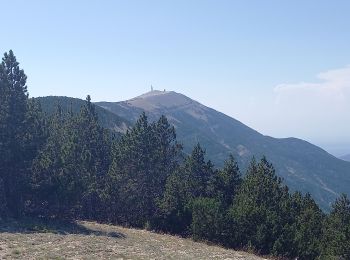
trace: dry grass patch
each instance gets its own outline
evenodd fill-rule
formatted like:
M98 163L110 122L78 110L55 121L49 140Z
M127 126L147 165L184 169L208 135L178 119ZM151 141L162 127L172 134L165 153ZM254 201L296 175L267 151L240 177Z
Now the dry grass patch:
M243 252L229 250L219 247L196 242L191 240L168 235L157 234L143 230L130 229L117 226L100 224L82 221L78 222L57 223L29 222L17 222L14 221L0 224L0 259L115 259L214 259L258 260L262 258Z

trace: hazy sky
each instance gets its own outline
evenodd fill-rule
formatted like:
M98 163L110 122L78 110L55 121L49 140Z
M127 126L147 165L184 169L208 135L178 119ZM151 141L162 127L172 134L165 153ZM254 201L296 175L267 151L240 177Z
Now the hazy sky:
M319 145L337 155L350 152L350 1L332 0L248 1L195 0L123 1L71 1L33 1L0 0L1 14L0 51L4 52L13 49L28 77L30 96L63 95L83 98L90 93L94 101L118 101L128 99L148 91L151 84L157 89L165 89L180 92L205 104L234 117L264 134L276 137L299 137Z

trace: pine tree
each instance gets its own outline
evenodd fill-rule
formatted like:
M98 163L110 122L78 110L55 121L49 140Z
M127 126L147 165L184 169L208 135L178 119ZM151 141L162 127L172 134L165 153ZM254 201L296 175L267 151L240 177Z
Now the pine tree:
M275 244L276 242L281 243L278 239L282 233L282 229L284 225L283 220L283 212L280 208L288 197L288 193L282 184L282 180L276 176L273 166L264 158L258 163L252 161L238 193L235 198L232 206L230 210L230 217L235 229L232 235L233 239L232 244L241 247L248 247L266 255L274 250L272 249L280 246Z
M198 197L204 196L208 196L210 192L208 189L210 181L211 181L214 175L213 164L209 161L205 162L205 151L198 143L194 148L190 156L186 160L184 165L184 169L183 169L188 177L187 183L188 187L188 200Z
M24 197L27 189L26 185L27 181L28 173L27 169L28 165L26 158L26 133L27 129L26 118L28 107L27 101L28 97L26 82L27 77L21 69L11 49L9 53L5 53L0 66L0 156L0 177L3 186L2 191L3 201L6 201L7 208L12 215L19 216L23 211Z
M312 199L310 194L306 194L305 196L301 198L301 201L294 196L293 199L297 199L299 204L299 209L293 212L295 215L295 221L296 227L294 241L294 245L296 250L295 255L302 259L316 259L320 254L321 250L321 246L320 242L322 238L322 227L324 216L321 210L313 199Z
M134 225L143 227L148 219L150 211L151 205L149 188L151 183L149 183L149 176L152 170L151 159L153 148L153 144L150 139L151 131L146 115L142 114L134 127L123 136L114 146L112 150L112 163L109 172L110 179L109 184L109 193L113 194L113 190L117 188L117 193L110 200L117 200L118 204L117 208L111 210L119 212L116 220L121 223Z
M332 210L330 214L327 218L324 227L323 251L322 254L325 259L350 259L350 201L346 195L342 194L335 202L332 206Z
M158 189L154 194L159 197L163 195L166 181L170 175L177 168L179 164L180 154L182 149L181 145L177 143L176 139L176 135L175 128L169 124L167 119L163 114L158 121L153 123L151 127L153 130L153 136L155 144L154 148L155 148L154 154L155 160L154 164L156 176L154 176L154 180L158 182L153 184L153 186Z
M65 181L65 166L64 153L65 155L64 144L67 140L68 134L66 131L66 118L65 118L60 104L57 104L57 108L55 114L49 119L48 128L49 135L47 141L37 157L34 161L32 170L33 172L32 179L32 183L35 195L33 203L32 214L44 216L69 216L68 209L71 208L70 203L71 201L66 191L71 187Z
M118 211L117 221L137 226L144 226L152 223L155 215L157 215L159 202L163 195L166 180L172 171L177 167L179 150L180 148L176 142L176 137L174 128L169 125L165 117L161 117L158 122L150 124L148 122L147 116L143 113L133 128L114 145L112 155L113 160L109 172L110 180L111 178L109 193L114 193L114 201L112 201ZM118 189L117 193L113 190Z
M8 95L8 90L7 86L3 80L0 80L0 219L5 217L8 214L6 198L7 196L4 185L4 179L8 176L5 176L5 171L7 171L7 167L5 167L5 162L9 159L5 159L8 157L7 152L8 154L7 145L7 125L6 123L8 115L8 107L7 103ZM1 70L1 65L0 68Z
M235 194L237 193L242 181L242 179L237 162L236 162L231 154L226 162L225 160L224 168L216 172L213 179L211 187L212 191L211 193L220 200L225 208L228 208L232 204Z
M104 188L107 174L110 163L110 140L109 133L100 126L98 122L98 117L94 106L91 102L90 96L87 96L86 104L82 108L79 116L78 116L76 124L77 140L80 156L76 162L80 167L76 171L81 173L79 175L82 179L84 189L81 200L82 214L85 218L96 219L101 211L102 201L101 194Z
M209 196L210 192L209 186L210 182L214 175L213 166L210 161L206 162L205 159L205 152L198 143L194 148L190 156L187 157L183 165L168 178L164 195L162 202L162 210L164 214L165 222L164 228L169 232L187 234L190 232L190 226L192 219L192 204L196 198Z
M70 111L64 114L60 105L58 105L56 114L53 117L50 124L50 135L44 148L33 167L34 175L33 182L36 188L38 200L36 205L44 205L44 207L40 207L36 210L45 215L49 215L59 217L82 217L92 219L97 219L101 217L101 207L103 207L101 196L105 185L106 177L110 161L110 153L109 138L104 129L99 126L96 111L88 95L86 104L82 108L79 115L75 115Z
M162 230L175 234L188 235L190 226L192 219L191 211L188 204L189 194L188 177L182 167L180 167L170 175L167 180L165 188L164 196L161 202L161 206L160 206L163 216L163 220L160 224Z

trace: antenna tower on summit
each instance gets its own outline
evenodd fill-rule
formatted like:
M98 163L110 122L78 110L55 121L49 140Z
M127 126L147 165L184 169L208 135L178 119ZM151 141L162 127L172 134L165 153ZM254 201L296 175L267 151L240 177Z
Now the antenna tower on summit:
M151 86L151 90L153 93L154 90L152 84Z

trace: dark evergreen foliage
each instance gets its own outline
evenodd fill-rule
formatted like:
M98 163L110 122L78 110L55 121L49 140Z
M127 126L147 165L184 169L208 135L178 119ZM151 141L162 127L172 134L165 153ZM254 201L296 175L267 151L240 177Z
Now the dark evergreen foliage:
M168 231L174 233L187 234L190 232L190 228L192 217L192 204L195 198L208 196L209 192L209 185L214 173L213 166L210 161L206 162L204 157L206 152L198 144L180 167L169 176L161 205L162 212L163 212L166 224L164 228Z
M194 239L199 240L205 240L219 243L223 243L223 233L225 226L225 210L222 204L219 200L212 198L208 198L200 197L193 200L192 205L192 211L191 232Z
M275 174L273 167L264 158L258 163L253 160L248 170L241 187L236 197L230 210L232 219L237 223L236 228L237 233L236 237L239 242L239 246L244 247L248 247L264 254L272 252L278 239L281 234L281 230L283 226L283 218L281 208L284 198L287 196L286 191L282 185L282 181Z
M110 199L110 208L113 209L111 217L113 221L132 225L142 227L153 223L155 219L159 214L158 205L162 197L168 176L177 168L180 148L176 141L175 130L168 122L165 117L161 117L158 122L149 124L146 115L142 114L133 128L129 131L117 142L113 145L112 154L113 158L109 172L108 192L111 196ZM117 211L118 215L114 215Z
M280 178L276 176L274 168L264 157L259 161L253 159L243 179L232 155L228 158L223 169L215 169L212 163L205 159L205 152L198 143L189 156L183 156L181 145L177 144L175 130L163 115L156 122L149 122L145 113L141 115L135 126L118 139L99 125L98 117L89 95L78 113L71 107L62 108L61 104L56 104L56 112L50 115L44 115L37 101L28 98L25 73L19 67L15 57L12 51L4 55L0 68L0 219L27 215L46 218L80 218L147 228L192 237L197 240L204 240L235 248L249 249L262 254L268 254L286 258L313 259L350 259L350 202L345 194L337 199L330 214L326 216L308 193L304 195L298 192L291 194Z
M350 259L350 201L346 195L342 194L335 202L332 206L332 210L329 216L327 216L324 227L323 252L323 257L326 259Z
M43 124L40 112L40 108L33 101L28 99L26 81L27 77L21 69L11 49L9 53L5 53L0 66L0 194L2 197L0 204L0 212L6 212L6 215L19 216L23 213L25 202L25 197L29 192L28 187L30 172L31 161L36 155L42 144L44 134L42 130Z
M241 184L242 180L241 174L237 163L231 154L228 159L225 161L223 169L216 172L213 179L211 187L212 191L210 192L219 199L225 206L225 207L229 207L232 203L235 196Z
M95 219L102 216L99 215L102 208L102 192L104 189L106 176L110 162L110 152L109 137L105 130L99 126L94 106L88 96L85 106L83 106L79 114L75 116L71 111L63 115L61 106L58 104L56 113L51 119L49 126L49 135L46 144L33 164L33 186L34 190L40 199L35 202L33 210L45 215L50 214L61 217L84 217L90 219Z
M314 259L318 256L321 249L322 231L322 226L324 218L324 215L318 206L312 198L310 194L306 194L306 195L302 197L298 194L297 197L299 198L294 197L294 203L299 204L297 209L298 210L294 211L295 216L295 220L294 241L293 243L295 251L294 253L302 259Z

